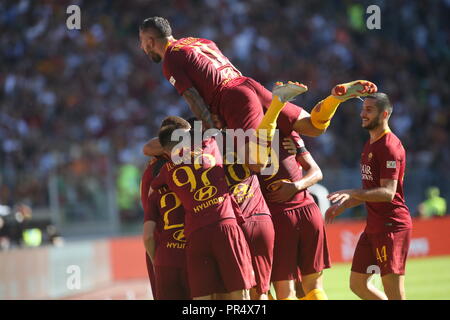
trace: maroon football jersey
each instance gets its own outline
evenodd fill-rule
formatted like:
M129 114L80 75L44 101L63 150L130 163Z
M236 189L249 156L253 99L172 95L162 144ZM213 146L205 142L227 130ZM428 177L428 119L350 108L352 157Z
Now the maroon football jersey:
M390 202L365 202L368 213L366 231L368 233L373 233L386 232L411 228L412 224L409 210L405 203L403 187L403 180L405 172L406 162L405 150L400 140L391 132L389 131L380 138L374 142L370 143L370 140L365 144L360 163L363 189L370 189L380 187L380 179L390 179L397 180L397 190L394 199Z
M155 246L156 244L154 266L160 266L185 267L185 256L184 217L184 210L178 197L165 186L149 194L150 186L154 177L157 173L161 165L167 161L154 159L149 164L144 172L141 183L141 200L144 210L144 222L151 220L156 223L155 234Z
M153 179L153 169L155 166L156 160L154 157L147 165L142 176L140 186L140 195L141 203L144 211L144 215L148 210L148 203L150 186ZM145 223L145 218L144 221Z
M239 205L243 217L247 218L255 214L265 213L270 215L270 212L262 193L257 175L252 173L247 166L240 164L226 164L225 167L226 179L231 192Z
M239 205L243 217L247 218L255 214L265 213L270 215L270 211L263 196L258 178L256 174L252 174L248 168L244 165L238 164L230 164L225 166L226 178L231 192Z
M149 200L149 210L145 216L145 221L151 220L156 222L155 235L156 246L154 264L156 266L185 267L185 244L186 240L184 234L184 210L178 197L166 187L162 187L151 193Z
M166 184L180 199L185 210L185 233L187 237L194 231L200 228L210 225L223 219L232 218L236 218L236 214L240 215L240 210L234 198L230 195L223 166L222 156L214 138L210 138L202 142L202 145L194 148L187 157L191 158L190 165L185 161L178 163L170 161L165 164L158 175L153 181L151 186L154 190Z
M295 155L291 155L288 151L283 148L280 143L280 146L278 156L278 161L274 161L278 164L278 169L275 174L270 176L266 175L259 175L259 179L261 184L263 194L267 194L269 192L274 190L274 183L282 180L292 182L300 180L303 176L301 167L297 161ZM313 203L315 201L306 189L305 189L295 194L289 201L283 203L279 203L267 201L267 203L272 214L285 211L290 210ZM290 137L294 140L298 147L304 147L303 141L296 132L292 132ZM285 137L280 133L280 141Z
M154 157L150 160L147 165L141 178L140 191L141 204L144 210L144 213L148 212L148 203L150 186L154 176L160 171L161 166L167 161L163 159Z
M189 38L183 38L169 44L164 55L163 64L163 73L166 78L176 89L181 96L187 88L195 87L202 97L207 105L211 105L215 97L226 83L241 76L241 74L221 52L213 41L199 38L187 37Z

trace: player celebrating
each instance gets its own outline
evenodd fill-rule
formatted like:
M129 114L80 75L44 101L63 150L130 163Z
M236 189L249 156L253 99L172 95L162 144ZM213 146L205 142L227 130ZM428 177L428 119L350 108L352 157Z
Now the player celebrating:
M141 199L144 210L144 224L143 237L148 259L148 268L153 292L155 300L185 300L190 299L190 294L188 286L186 268L184 226L184 211L179 198L165 186L162 187L150 193L150 186L154 178L167 160L154 158L149 164L144 172L141 185Z
M250 291L252 299L267 299L272 268L274 240L274 229L270 213L261 191L257 176L249 170L250 167L259 170L265 165L248 166L235 163L227 163L225 167L227 182L239 205L242 213L240 218L244 218L240 225L249 244L256 281L256 287ZM276 121L285 103L277 105L272 104L267 111L263 118L257 117L258 123L252 123L256 128L258 133L262 130L269 134L264 135L265 141L271 143L276 131ZM297 83L291 83L293 86L285 86L277 84L273 93L280 97L280 101L286 101L305 91L305 87ZM163 151L159 139L153 139L148 142L144 148L144 154L151 156L156 156L161 155ZM265 164L268 159L268 151L262 162L260 151L250 155ZM225 126L215 114L213 121L219 129ZM229 140L225 138L224 141ZM233 152L236 150L229 150Z
M270 277L272 269L273 257L273 252L275 233L271 215L261 190L259 181L257 175L251 171L247 165L234 162L232 163L225 163L224 166L227 183L241 210L243 219L240 225L249 246L255 275L256 286L250 289L250 298L253 300L267 300L270 287ZM225 131L223 131L224 151L226 153L228 149L226 145L227 140ZM213 118L218 127L223 128L223 124L219 121L221 120ZM229 150L233 155L234 160L236 160L236 154L233 150ZM224 154L224 158L228 155Z
M159 140L166 156L172 159L173 154L181 155L181 161L177 162L169 161L162 168L159 174L152 183L152 188L156 189L166 184L181 200L185 209L185 233L188 245L186 249L189 285L194 299L211 299L213 294L226 292L225 299L246 299L245 290L254 286L255 282L249 249L244 236L235 218L241 214L238 205L230 194L228 189L221 155L214 138L202 141L200 145L194 145L192 151L182 154L185 150L176 150L177 141L171 139L173 132L178 128L183 128L187 134L191 126L185 120L177 117L170 118L178 124L171 124L161 127L159 134Z
M405 299L404 279L406 262L412 229L412 223L409 210L405 203L403 188L403 180L406 166L405 151L401 142L389 129L388 122L393 109L387 95L383 93L377 93L367 97L364 101L361 113L362 127L369 131L370 139L365 144L361 158L361 172L363 189L340 190L330 194L329 199L336 203L327 210L326 219L331 222L333 218L340 214L346 209L365 203L368 213L366 227L359 240L354 254L351 272L350 283L351 290L362 299ZM374 265L380 267L384 293L370 284L371 271Z
M212 127L211 113L219 115L225 123L228 128L255 128L255 123L259 123L260 118L271 104L282 108L286 101L280 100L278 96L274 96L260 84L251 78L242 76L241 72L223 55L214 42L206 39L188 37L177 40L172 35L171 25L164 17L150 17L141 24L139 33L141 49L155 62L163 62L163 73L166 78L184 98L197 118L201 119L206 127ZM280 115L278 122L278 127L287 137L293 129L300 134L311 136L317 136L323 133L329 125L331 119L340 103L356 96L364 96L376 92L376 87L373 83L363 80L358 80L352 82L336 86L332 91L331 95L316 105L310 114L303 109L291 103L287 103ZM301 93L306 91L306 87L293 84L284 84Z
M256 286L250 289L250 298L253 300L267 300L270 286L270 277L272 269L274 239L275 235L271 215L264 198L262 194L258 178L245 164L239 164L235 161L231 163L224 163L226 179L230 192L235 198L240 208L242 214L240 217L239 224L249 245L256 282ZM153 149L153 147L157 144L151 141L148 146L144 148L146 156L160 155L160 145ZM221 128L223 127L219 120L213 117L213 121ZM223 149L225 153L224 158L228 156L227 151L232 152L225 145ZM226 144L226 132L222 131L223 142ZM196 118L186 120L193 126ZM232 155L236 161L236 153Z
M322 215L320 210L307 190L307 188L321 180L322 174L319 167L307 150L301 138L294 131L290 137L296 142L297 156L291 155L287 149L280 149L279 156L279 168L275 175L269 176L260 175L260 182L270 210L272 214L275 232L274 259L272 273L272 279L278 300L296 300L295 280L302 281L303 290L306 295L304 300L323 300L328 299L323 289L323 280L322 271L331 266L326 239L326 235ZM302 167L305 171L305 176L302 175Z
M154 230L154 225L146 228L145 224L146 220L145 216L148 211L148 201L150 190L150 185L153 178L153 167L156 159L152 159L147 165L142 176L140 186L140 194L141 204L144 211L144 223L143 238L144 246L146 249L145 255L146 261L146 265L150 284L153 298L156 299L156 284L154 266L151 256L154 255L155 248L154 233L150 231Z

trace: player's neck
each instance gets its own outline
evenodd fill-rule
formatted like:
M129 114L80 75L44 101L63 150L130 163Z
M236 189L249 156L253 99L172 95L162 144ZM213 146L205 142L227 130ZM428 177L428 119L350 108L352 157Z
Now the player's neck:
M370 137L370 143L373 143L378 140L382 137L387 133L390 132L390 129L387 123L385 123L372 130L369 131Z
M173 42L177 41L177 39L176 39L172 36L171 36L167 38L163 46L162 52L161 53L163 57L167 49Z

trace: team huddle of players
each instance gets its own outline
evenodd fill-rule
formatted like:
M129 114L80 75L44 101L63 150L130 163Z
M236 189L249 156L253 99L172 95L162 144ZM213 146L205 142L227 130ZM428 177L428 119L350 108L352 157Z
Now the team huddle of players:
M236 299L247 297L245 290L250 289L252 299L266 299L272 280L274 283L278 298L293 299L290 288L295 281L300 281L302 275L313 279L304 283L306 288L313 286L308 297L325 297L320 284L321 271L330 266L322 215L306 188L320 179L320 170L306 149L300 137L293 133L291 143L296 147L278 150L279 167L275 174L269 176L253 173L246 164L224 162L224 156L213 137L203 140L200 145L193 145L186 155L189 159L182 157L178 164L170 160L174 145L170 138L174 130L180 129L194 133L190 124L179 117L168 117L163 121L158 139L164 151L150 162L144 173L141 187L142 203L145 211L146 241L154 243L148 251L151 256L155 275L153 291L156 299L174 299L203 298L213 295L217 298ZM280 200L270 201L274 198L284 196L277 193L283 184L289 184L293 181L303 184ZM302 181L302 166L311 178Z
M145 215L144 228L144 243L154 297L160 299L267 299L271 282L277 299L297 299L296 284L305 300L327 299L322 283L322 271L330 266L323 216L307 188L322 179L321 171L305 147L300 135L317 136L325 132L340 103L358 96L373 96L378 88L370 81L358 80L335 86L330 95L318 103L310 113L288 101L307 91L307 87L298 83L276 83L272 93L253 79L242 75L221 52L213 41L193 37L178 39L173 38L170 25L166 19L159 17L145 19L140 29L141 48L155 62L163 61L163 74L185 100L196 117L206 128L255 130L259 138L265 142L264 147L270 149L278 130L282 148L269 151L270 157L252 154L251 142L244 145L246 157L255 161L240 163L224 161L223 148L219 148L214 136L190 143L188 148L179 148L179 140L172 138L175 131L190 135L197 134L189 122L178 117L168 117L162 123L157 137L144 146L144 154L153 157L142 176L141 193ZM329 212L333 216L337 216L348 203L355 205L371 199L353 203L352 195L343 192L333 195L339 205ZM276 170L267 176L262 170L276 159ZM396 167L395 160L388 162L388 170ZM390 172L390 178L399 178ZM390 112L383 116L388 120Z

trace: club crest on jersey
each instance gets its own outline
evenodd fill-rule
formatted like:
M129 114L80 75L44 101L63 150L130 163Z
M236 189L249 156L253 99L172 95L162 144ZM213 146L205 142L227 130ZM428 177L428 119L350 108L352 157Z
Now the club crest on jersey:
M396 167L396 161L387 161L386 164L386 168L393 169L397 168Z
M372 152L371 151L368 155L368 160L371 160L373 156Z
M170 83L174 86L175 86L176 81L172 75L169 80Z

